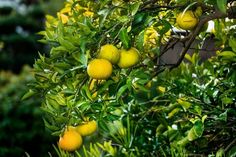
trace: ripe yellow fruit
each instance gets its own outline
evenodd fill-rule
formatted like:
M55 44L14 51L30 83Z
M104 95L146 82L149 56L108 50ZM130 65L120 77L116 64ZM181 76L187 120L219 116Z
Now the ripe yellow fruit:
M95 59L93 60L88 64L87 71L88 74L91 78L101 80L106 79L110 77L112 73L112 65L108 60L104 59Z
M185 30L190 30L194 29L198 22L198 19L192 11L188 10L188 11L180 13L177 17L177 20L176 21L179 27Z
M83 136L87 136L93 134L97 129L97 125L96 121L88 121L90 122L85 122L85 123L80 125L76 127L76 131L81 135Z
M120 59L118 63L118 66L121 68L127 68L131 67L135 65L139 62L140 59L139 52L137 49L132 47L133 48L131 48L128 50L122 49L120 52Z
M117 64L118 60L119 62L120 55L119 51L115 46L110 44L107 44L102 46L99 54L98 57L99 58L107 59L109 61L113 64Z
M77 132L75 128L71 127L68 127L65 131L63 135L64 136L61 136L59 140L58 145L61 149L68 151L73 151L79 148L82 144L82 139L81 135Z

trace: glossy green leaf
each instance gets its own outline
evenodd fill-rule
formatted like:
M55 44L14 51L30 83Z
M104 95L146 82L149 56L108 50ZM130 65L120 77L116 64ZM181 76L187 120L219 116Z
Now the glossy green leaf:
M32 89L29 89L29 91L23 95L23 98L22 96L21 100L25 100L31 97L36 94Z
M140 4L140 2L135 2L135 3L131 5L131 14L132 16L136 14L139 8Z
M127 49L129 49L131 46L131 42L130 37L128 33L126 28L123 28L120 30L119 37L122 43L124 48Z
M121 97L128 88L128 85L125 85L121 87L118 91L116 97L117 100Z

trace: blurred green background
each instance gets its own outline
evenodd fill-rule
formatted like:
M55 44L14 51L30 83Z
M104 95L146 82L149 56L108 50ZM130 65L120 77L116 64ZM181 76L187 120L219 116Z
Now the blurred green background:
M31 68L39 52L46 55L48 51L46 46L37 42L40 37L36 33L44 29L45 14L55 15L58 10L62 8L64 0L1 0L0 3L0 157L10 157L27 156L38 157L49 156L54 154L53 144L56 144L54 139L50 134L50 132L45 129L42 117L42 112L40 109L40 97L32 97L26 100L22 101L21 98L28 91L27 85L33 78L31 71Z

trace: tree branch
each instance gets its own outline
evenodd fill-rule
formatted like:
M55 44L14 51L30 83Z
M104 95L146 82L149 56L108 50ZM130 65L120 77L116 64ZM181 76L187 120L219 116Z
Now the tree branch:
M198 34L200 33L201 29L205 23L211 20L223 18L227 17L227 14L224 14L220 12L217 12L213 13L205 17L201 18L197 26L193 32L191 32L190 37L190 38L187 42L185 47L182 50L180 54L181 54L180 58L178 60L174 65L169 68L171 70L179 66L180 64L183 60L185 56L185 55L189 49L191 45L194 41Z
M163 8L167 9L171 9L180 8L184 6L175 6L161 5L154 5L150 7L144 7L140 9L140 13L141 12L149 10L153 10Z

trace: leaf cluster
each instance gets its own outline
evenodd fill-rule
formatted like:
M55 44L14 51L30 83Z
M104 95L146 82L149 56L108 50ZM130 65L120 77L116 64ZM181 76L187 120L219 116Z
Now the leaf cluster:
M224 28L224 34L217 30L214 34L217 40L217 44L225 46L219 51L219 55L201 64L198 57L198 53L203 43L201 42L196 47L196 52L191 56L185 54L189 48L184 47L182 57L187 59L190 63L181 63L182 59L175 65L173 70L168 70L168 65L159 65L160 58L167 51L173 47L172 41L188 42L189 47L194 38L202 41L210 35L205 32L200 32L200 28L196 27L197 31L187 32L185 37L180 33L174 31L176 13L186 9L194 9L198 6L202 6L204 2L174 1L118 1L91 1L79 0L81 1L68 1L65 6L56 17L47 16L46 29L40 33L44 38L40 41L50 45L50 56L40 55L34 66L34 72L36 81L31 84L31 90L25 97L35 94L40 94L43 98L42 108L45 113L44 119L46 127L53 131L53 135L59 136L67 125L77 126L87 119L98 121L98 134L91 137L88 141L97 141L77 152L70 153L58 150L59 156L76 156L93 154L105 156L173 156L177 154L189 154L193 153L208 154L223 149L227 152L234 143L228 144L235 137L233 133L235 122L235 46L235 34L231 26L235 21L216 20L215 29L219 30ZM106 80L94 80L88 76L86 69L89 61L96 57L102 45L109 43L121 48L135 47L140 51L141 59L140 63L133 68L121 69L114 65L112 76ZM203 7L206 11L202 16L205 20L225 17L224 8L226 4L219 1L217 5L221 13L218 12L210 1L206 1ZM150 30L154 38L147 35Z

